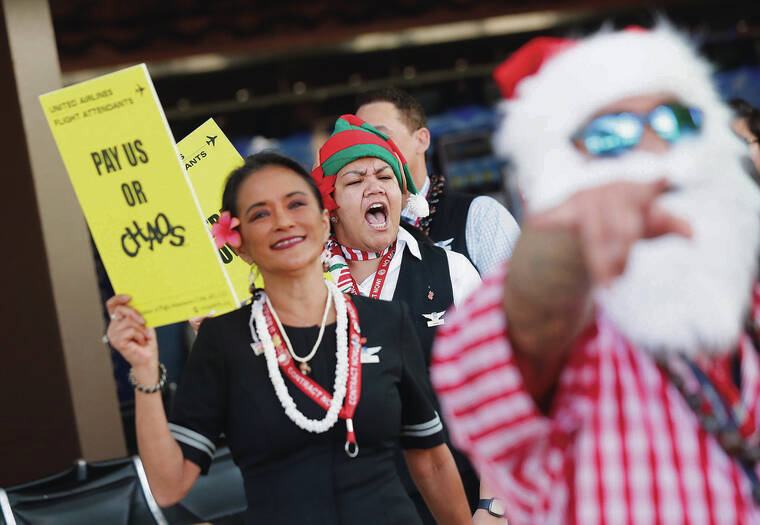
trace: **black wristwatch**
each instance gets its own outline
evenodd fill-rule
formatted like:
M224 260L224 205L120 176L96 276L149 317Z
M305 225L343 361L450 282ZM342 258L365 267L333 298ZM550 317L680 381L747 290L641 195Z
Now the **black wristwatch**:
M478 503L477 509L483 509L488 511L492 515L496 517L504 517L505 512L503 507L501 503L498 499L494 498L488 499L480 499Z

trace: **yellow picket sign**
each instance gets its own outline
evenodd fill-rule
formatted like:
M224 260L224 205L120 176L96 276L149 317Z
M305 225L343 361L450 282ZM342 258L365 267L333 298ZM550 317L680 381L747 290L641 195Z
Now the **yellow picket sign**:
M177 144L183 162L198 199L209 229L219 218L223 191L227 176L235 169L243 165L243 159L213 119L209 119ZM245 298L250 296L248 275L253 269L236 254L228 244L217 251L239 298ZM263 288L263 281L259 275L255 284Z
M180 321L215 310L219 313L237 308L239 300L219 258L166 120L145 65L139 65L39 96L40 100L94 240L116 293L132 295L131 305L141 312L150 326L159 326Z

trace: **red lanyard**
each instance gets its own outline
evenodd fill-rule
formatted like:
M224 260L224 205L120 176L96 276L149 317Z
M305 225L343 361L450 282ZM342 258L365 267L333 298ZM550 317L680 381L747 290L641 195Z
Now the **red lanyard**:
M373 281L369 296L370 298L379 299L388 272L388 268L395 253L396 247L396 242L394 242L386 254L381 259ZM352 286L352 293L356 295L360 295L359 288L353 276L351 276Z
M361 335L358 317L355 307L349 298L344 295L349 320L349 364L346 397L338 417L346 420L347 434L345 449L347 454L351 457L355 457L359 453L353 425L353 416L361 396ZM324 409L328 410L333 397L324 390L321 386L299 371L294 363L268 307L265 305L262 309L267 325L269 333L275 345L277 359L279 366L286 376L306 395Z

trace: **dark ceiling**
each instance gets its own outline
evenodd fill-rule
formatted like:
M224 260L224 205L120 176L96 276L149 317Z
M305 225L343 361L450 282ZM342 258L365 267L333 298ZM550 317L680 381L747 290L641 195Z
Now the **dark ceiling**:
M492 68L518 46L536 33L564 35L583 34L597 29L605 20L621 27L632 23L647 26L661 13L696 36L704 51L723 68L758 63L760 55L760 1L723 1L677 0L654 2L627 0L606 1L450 0L387 0L383 2L283 0L267 3L238 0L197 1L189 0L134 0L127 2L84 0L50 0L62 70L71 74L79 70L96 70L147 61L174 133L181 137L212 115L229 134L283 136L353 110L357 95L369 89L391 84L406 88L419 98L429 112L435 113L456 104L491 103L499 96L489 79ZM470 36L457 33L428 44L399 39L397 45L360 48L351 47L352 39L371 33L392 37L412 28L489 19L534 13L549 13L554 23ZM169 67L187 57L210 54L226 58L223 66L201 69Z
M199 53L218 52L248 52L276 49L294 49L339 42L359 34L376 31L393 31L408 27L478 19L507 14L550 10L595 9L649 5L653 2L630 0L387 0L381 2L364 2L353 0L281 0L277 2L254 2L242 0L133 0L129 1L65 0L50 0L63 71L85 68L135 60L160 60ZM685 0L669 0L659 5L686 4Z

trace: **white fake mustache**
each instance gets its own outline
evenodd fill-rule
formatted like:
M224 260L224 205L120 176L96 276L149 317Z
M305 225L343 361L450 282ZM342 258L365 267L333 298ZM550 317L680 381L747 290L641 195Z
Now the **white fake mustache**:
M680 352L692 355L698 352L719 353L732 350L738 339L751 296L751 286L755 278L760 228L760 193L743 171L735 155L714 155L715 151L697 141L661 155L638 152L594 168L593 173L603 180L627 178L644 182L666 177L674 188L658 200L657 204L690 223L693 233L691 240L672 235L637 242L632 248L624 274L609 287L595 289L594 296L604 312L631 342L653 353Z

